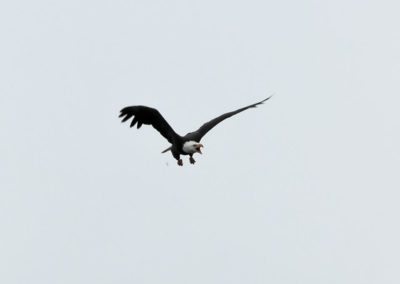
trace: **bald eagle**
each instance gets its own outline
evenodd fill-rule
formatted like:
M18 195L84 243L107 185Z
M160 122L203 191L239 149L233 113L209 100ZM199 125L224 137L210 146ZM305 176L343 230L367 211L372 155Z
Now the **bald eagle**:
M204 135L219 123L228 118L250 108L254 108L263 103L272 97L271 96L261 101L239 109L229 112L223 114L203 124L198 130L189 133L184 136L181 136L176 133L157 109L145 106L129 106L122 109L119 116L122 118L122 122L125 122L133 117L130 127L134 127L137 122L137 130L144 124L147 125L151 125L172 145L162 152L163 153L170 151L176 160L178 165L182 166L183 162L179 155L188 155L190 156L189 160L192 165L196 162L193 157L193 154L198 153L202 154L201 148L205 147L200 142Z

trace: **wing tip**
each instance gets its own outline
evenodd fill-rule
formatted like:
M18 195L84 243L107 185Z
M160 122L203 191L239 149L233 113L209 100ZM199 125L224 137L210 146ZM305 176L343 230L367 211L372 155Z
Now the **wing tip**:
M261 104L264 104L264 102L270 99L275 93L274 93L265 99L255 104L254 107L256 107Z
M132 111L132 107L128 107L130 106L126 107L125 107L120 110L119 118L122 118L121 123L123 123L125 122L134 116L136 114Z
M272 94L268 97L260 102L261 104L268 100L273 96L276 94L274 93Z
M271 95L265 99L259 102L254 104L255 105L249 106L255 108L259 105L264 104L264 102L270 99L274 94Z

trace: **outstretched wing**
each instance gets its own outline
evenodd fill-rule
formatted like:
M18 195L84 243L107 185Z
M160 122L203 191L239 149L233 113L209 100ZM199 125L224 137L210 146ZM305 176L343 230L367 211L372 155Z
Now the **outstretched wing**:
M257 103L241 108L231 112L226 113L221 115L202 125L197 131L189 133L185 136L185 140L193 140L199 142L205 134L218 124L224 120L230 117L250 108L254 108L258 105L262 104L263 103L272 97L272 96L269 97Z
M122 122L126 121L133 117L130 127L133 127L137 122L137 129L139 129L143 124L147 125L151 125L164 137L172 144L179 136L173 129L159 112L157 109L152 108L144 106L130 106L122 109L120 113L119 117L123 117Z

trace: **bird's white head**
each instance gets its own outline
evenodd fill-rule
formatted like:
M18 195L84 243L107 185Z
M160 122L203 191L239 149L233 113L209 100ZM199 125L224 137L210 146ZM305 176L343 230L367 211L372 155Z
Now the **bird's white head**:
M191 154L198 153L202 154L201 148L204 147L202 144L194 141L188 141L184 143L183 147L183 151L188 154Z

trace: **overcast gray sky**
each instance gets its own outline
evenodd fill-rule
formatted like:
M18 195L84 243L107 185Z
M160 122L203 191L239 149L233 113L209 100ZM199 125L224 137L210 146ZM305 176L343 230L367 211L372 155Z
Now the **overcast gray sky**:
M85 283L305 283L309 284L332 283L400 283L399 266L400 245L399 214L400 116L399 112L400 22L398 1L293 1L184 1L180 0L162 1L93 0L39 1L3 1L0 5L0 231L0 282L6 284ZM223 122L204 138L204 155L196 156L197 164L178 167L170 154L159 154L169 143L149 126L135 131L119 122L118 113L123 106L139 104L157 107L179 134L197 129L204 122L222 113L259 101L273 93L274 97L259 108L249 110Z

